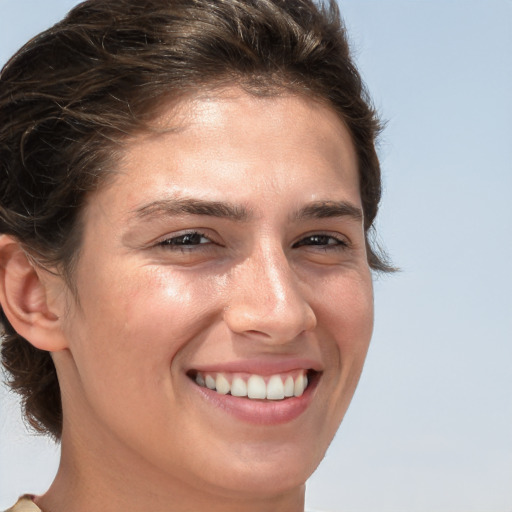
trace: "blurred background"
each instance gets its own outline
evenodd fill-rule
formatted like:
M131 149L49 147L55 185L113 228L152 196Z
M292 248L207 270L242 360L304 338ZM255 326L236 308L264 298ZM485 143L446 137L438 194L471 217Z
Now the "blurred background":
M379 143L385 189L378 227L379 236L401 273L376 278L376 327L367 363L352 405L323 463L308 484L307 503L308 509L335 512L512 512L512 0L339 0L356 60L379 111L388 124ZM16 398L0 385L0 510L9 507L22 492L42 493L54 477L59 449L43 438L29 434L22 423ZM60 19L77 1L71 0L0 0L0 61L1 65L29 38Z

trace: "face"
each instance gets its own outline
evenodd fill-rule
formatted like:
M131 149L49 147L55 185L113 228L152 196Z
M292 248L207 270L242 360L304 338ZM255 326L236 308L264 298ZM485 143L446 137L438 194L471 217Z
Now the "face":
M157 122L160 132L132 138L111 182L92 196L85 211L83 243L75 274L77 297L70 301L64 329L69 348L55 356L64 396L64 442L87 447L88 459L109 449L109 464L132 462L133 473L152 472L153 481L179 482L185 488L224 494L278 493L302 484L320 462L351 400L362 368L372 330L372 283L366 256L356 158L350 135L333 111L315 102L294 95L259 99L233 88L210 97L196 97L168 110Z

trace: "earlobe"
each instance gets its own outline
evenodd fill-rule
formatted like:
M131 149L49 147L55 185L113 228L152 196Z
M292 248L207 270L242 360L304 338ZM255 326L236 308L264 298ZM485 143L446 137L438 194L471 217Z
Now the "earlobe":
M43 279L43 274L48 272L36 267L30 260L18 241L7 235L0 235L0 304L7 318L15 330L38 349L49 351L56 351L67 348L67 342L61 328L61 321L55 304L50 305L48 299L48 289L51 285L51 279Z

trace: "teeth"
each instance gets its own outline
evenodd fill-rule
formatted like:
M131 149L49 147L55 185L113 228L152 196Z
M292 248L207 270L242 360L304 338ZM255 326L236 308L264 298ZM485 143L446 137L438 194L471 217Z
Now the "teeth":
M305 388L304 377L301 373L295 381L294 390L294 396L296 397L300 397L303 393Z
M280 376L274 375L270 379L267 385L266 398L272 400L281 400L285 398L284 390L284 386L282 380Z
M288 376L284 384L284 396L286 397L290 397L294 396L294 381L293 377L289 376Z
M246 383L243 379L239 377L235 377L232 382L231 387L231 394L234 396L243 397L247 396L248 392Z
M216 383L216 389L218 393L223 394L228 394L230 391L230 385L228 381L222 373L218 373L220 374L217 374Z
M308 385L308 380L305 372L301 371L295 377L291 375L284 376L278 375L274 375L265 378L259 375L251 375L247 378L237 375L225 374L221 372L216 374L203 374L199 372L195 375L195 380L198 385L216 391L220 394L226 395L230 393L232 396L241 397L247 397L251 399L283 400L284 398L301 397Z
M263 377L257 375L253 375L248 379L247 388L247 393L249 398L254 399L266 399L266 385Z
M210 375L206 375L205 380L206 387L210 389L215 390L216 388L216 383L215 379L211 376Z
M205 387L206 384L204 379L202 375L198 373L196 376L196 383L200 386Z

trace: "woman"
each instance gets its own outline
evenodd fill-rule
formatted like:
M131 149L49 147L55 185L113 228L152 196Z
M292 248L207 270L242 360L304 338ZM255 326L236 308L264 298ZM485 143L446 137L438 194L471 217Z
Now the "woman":
M335 2L323 10L307 0L147 0L90 0L76 7L64 20L26 45L5 67L0 82L0 131L0 298L5 336L1 353L13 387L22 395L28 420L35 427L62 442L61 464L54 482L44 496L23 498L12 510L71 511L301 511L304 507L304 484L322 458L353 396L371 337L373 309L371 270L389 270L368 241L380 199L380 172L374 145L379 125L352 62Z

